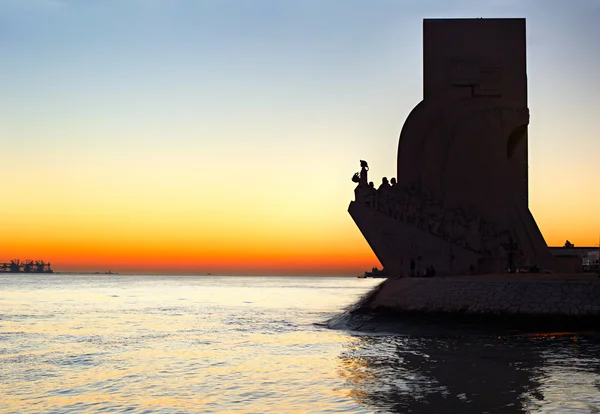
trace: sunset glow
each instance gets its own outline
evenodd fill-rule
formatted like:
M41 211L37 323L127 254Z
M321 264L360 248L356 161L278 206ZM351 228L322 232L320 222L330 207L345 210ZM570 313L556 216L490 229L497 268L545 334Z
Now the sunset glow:
M423 17L527 17L530 124L529 133L529 206L549 246L563 245L567 238L577 246L598 246L600 227L600 139L598 53L597 3L583 1L574 10L565 2L490 2L458 1L347 3L309 2L129 1L83 2L64 0L0 1L3 55L8 57L0 81L0 133L3 155L0 171L3 179L0 213L0 263L14 258L50 261L56 271L109 271L125 273L307 274L357 275L380 264L346 211L353 194L352 174L359 169L359 159L368 159L374 181L395 175L398 134L407 114L421 100L421 26Z

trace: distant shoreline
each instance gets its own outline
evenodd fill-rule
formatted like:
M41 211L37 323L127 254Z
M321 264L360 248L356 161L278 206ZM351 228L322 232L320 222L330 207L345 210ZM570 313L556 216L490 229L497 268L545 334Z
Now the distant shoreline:
M217 277L312 277L317 278L324 277L347 278L357 278L357 275L293 275L271 274L217 274L195 273L119 273L112 273L112 274L93 272L71 272L55 271L53 275L86 275L109 276L185 276L196 277L200 276ZM377 280L386 280L382 278Z

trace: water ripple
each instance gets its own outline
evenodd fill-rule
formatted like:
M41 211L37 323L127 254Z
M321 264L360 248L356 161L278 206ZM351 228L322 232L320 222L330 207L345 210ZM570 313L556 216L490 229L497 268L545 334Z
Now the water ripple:
M487 331L469 332L452 327L403 325L396 334L380 334L327 329L323 323L370 289L374 282L351 278L244 278L144 276L72 276L53 276L42 280L24 277L4 279L3 300L11 301L11 310L3 309L0 330L1 393L0 412L124 412L146 413L232 412L412 412L416 413L551 412L600 412L600 340L595 335L559 334L496 336Z

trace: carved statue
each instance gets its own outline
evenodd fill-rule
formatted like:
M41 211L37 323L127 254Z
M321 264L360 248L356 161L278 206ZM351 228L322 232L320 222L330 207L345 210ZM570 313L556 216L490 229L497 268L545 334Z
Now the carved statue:
M354 190L355 194L355 200L367 204L373 205L372 199L374 196L374 189L369 188L368 179L368 172L369 168L367 162L363 160L360 160L361 169L360 173L356 172L352 177L352 181L359 184Z
M360 160L361 169L360 173L358 172L355 173L352 178L352 181L359 184L361 186L362 186L366 187L368 182L367 171L368 173L369 168L367 162L363 160Z
M368 184L368 172L369 168L367 162L363 160L360 160L361 169L359 185L362 186L366 187Z

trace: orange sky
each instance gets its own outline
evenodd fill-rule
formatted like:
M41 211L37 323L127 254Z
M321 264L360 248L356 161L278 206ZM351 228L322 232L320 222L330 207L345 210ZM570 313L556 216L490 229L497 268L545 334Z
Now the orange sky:
M11 238L3 238L0 248L7 260L14 258L51 261L57 271L116 271L122 273L194 273L235 274L357 274L380 264L340 202L339 209L323 207L321 211L307 207L289 205L282 211L258 211L260 204L247 203L244 215L238 210L198 214L173 210L171 217L168 210L163 212L149 208L144 211L140 208L136 213L124 214L120 208L114 210L98 207L95 213L90 212L92 206L79 206L85 213L70 210L65 206L56 206L57 211L39 210L37 219L33 214L24 214L4 227ZM552 218L564 213L542 208L537 219L549 245L563 245L566 238L577 245L593 246L598 243L587 224L595 218L584 214L573 215L570 221L559 222Z

